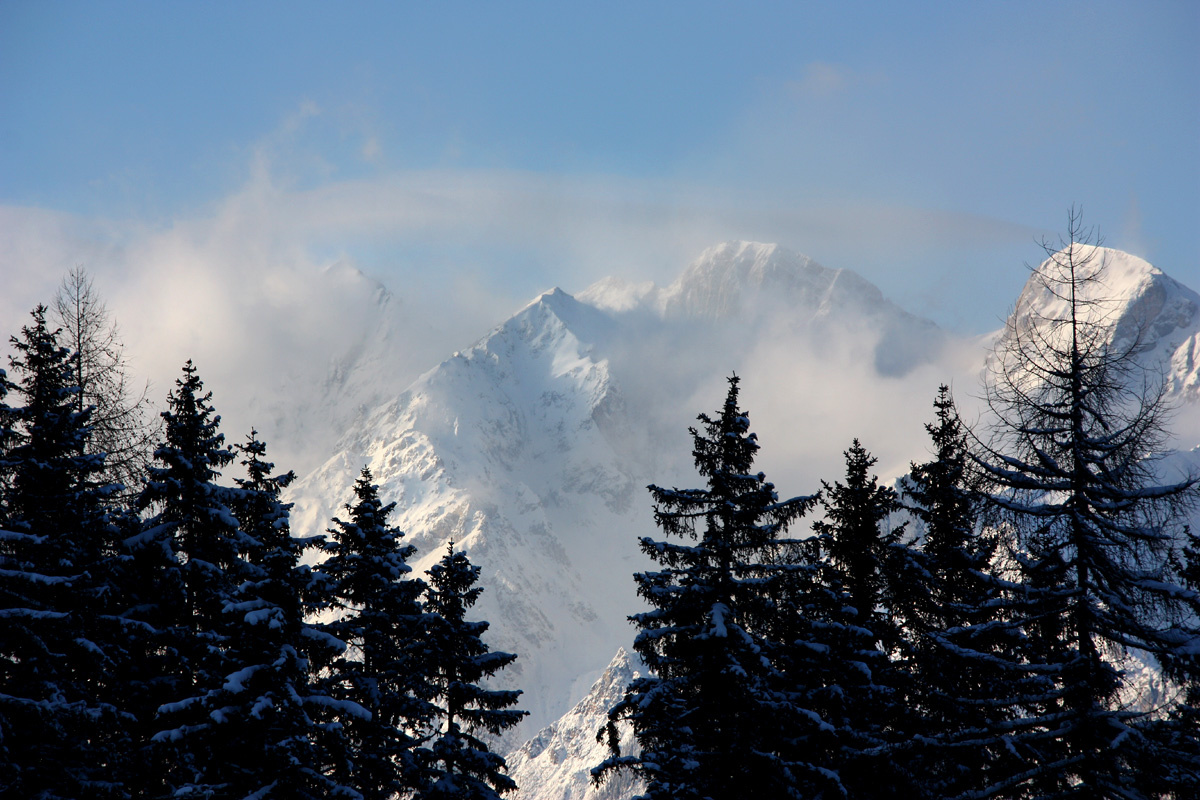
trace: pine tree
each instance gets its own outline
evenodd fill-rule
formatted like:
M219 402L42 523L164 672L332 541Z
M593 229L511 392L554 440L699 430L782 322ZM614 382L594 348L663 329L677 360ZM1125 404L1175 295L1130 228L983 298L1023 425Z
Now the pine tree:
M317 724L310 712L324 701L310 681L308 650L323 643L306 623L304 596L311 582L310 569L300 564L301 554L317 542L292 538L289 525L289 505L278 499L282 490L294 480L293 472L272 476L274 465L265 460L266 448L254 431L238 449L247 477L236 479L237 489L229 498L245 539L247 568L226 609L227 657L237 669L225 677L224 683L204 698L210 716L219 718L209 757L208 782L221 786L221 796L232 798L325 798L339 789L324 773Z
M331 661L325 681L326 691L334 700L336 713L344 729L343 747L334 775L340 784L351 787L368 800L386 800L420 786L421 767L414 752L430 729L436 712L428 698L433 694L422 666L423 609L420 600L427 587L422 580L409 577L408 560L416 550L402 542L403 532L387 523L395 504L382 504L368 468L364 468L354 487L355 501L347 506L348 520L334 519L325 548L329 556L321 565L321 581L342 615L325 626L326 633L350 645L346 654Z
M153 512L133 541L132 574L140 583L131 590L138 593L131 615L152 633L143 643L148 647L129 667L135 673L127 678L139 689L134 712L151 733L151 785L141 788L150 797L163 792L175 797L201 797L221 791L225 780L213 758L224 735L222 710L214 706L220 690L241 666L232 658L227 607L236 601L235 588L252 574L242 555L251 545L230 508L233 490L217 483L220 473L235 457L219 431L220 420L193 364L188 360L163 413L165 440L153 453L157 466L151 466L137 505Z
M100 581L106 547L112 530L107 504L110 488L98 481L104 457L85 454L89 409L77 409L69 352L58 344L57 332L47 326L44 306L33 311L33 323L11 340L16 354L9 361L20 381L15 385L0 378L0 400L12 388L24 401L21 407L0 406L0 529L0 733L0 789L13 796L46 797L104 796L113 793L103 769L111 742L105 731L116 715L98 699L106 669L107 649L98 622L105 591Z
M1027 324L1012 322L997 345L985 394L995 419L993 439L981 463L991 483L990 501L999 511L1011 572L1025 584L1010 597L1014 617L1035 651L1027 668L1053 680L1053 692L1015 700L1024 708L1026 729L1015 745L1027 758L1028 772L990 788L1013 796L1115 798L1144 797L1135 768L1148 741L1136 727L1141 713L1118 703L1123 678L1118 660L1132 648L1163 661L1188 637L1184 590L1172 568L1181 500L1193 494L1196 480L1161 486L1154 476L1154 454L1162 450L1164 405L1161 386L1146 377L1137 364L1138 339L1114 341L1100 300L1105 272L1104 255L1073 209L1062 248L1046 246L1048 259L1033 277L1053 300Z
M724 406L715 419L701 413L701 429L691 428L696 469L707 482L707 488L684 490L651 486L656 522L666 535L682 541L641 539L641 549L663 569L634 575L640 593L652 610L629 617L640 629L633 645L652 674L632 681L623 700L609 712L609 724L603 731L613 755L592 772L598 783L614 770L631 770L646 782L646 798L718 798L739 796L798 797L797 779L781 756L776 734L793 709L787 708L780 693L785 680L774 660L782 645L768 637L781 613L779 599L799 557L800 543L779 538L787 526L815 503L815 496L779 501L773 485L751 469L759 446L746 413L738 408L739 379L733 376ZM617 724L631 723L641 748L640 755L620 755Z
M421 752L426 772L423 785L412 796L426 800L494 800L517 787L504 772L505 760L490 749L480 734L498 735L520 722L527 712L510 708L517 702L520 691L487 689L480 683L516 660L514 653L491 652L481 638L490 625L486 622L466 620L467 611L476 603L483 589L477 584L480 568L471 564L464 551L455 551L451 541L443 558L429 570L423 650L428 660L427 673L432 677L438 729L431 742Z
M968 432L959 417L948 387L941 385L934 403L935 421L925 426L933 448L931 461L912 465L902 493L924 534L918 551L910 553L910 568L895 577L893 593L901 610L914 684L908 701L923 718L913 741L914 768L933 797L948 797L986 788L1022 769L1005 738L1015 714L1012 697L1033 695L1048 688L1037 675L1006 667L1020 654L1024 639L1004 618L1006 584L992 573L997 538L982 527L983 499L970 455Z
M915 723L904 700L911 691L908 672L901 664L907 658L895 594L897 576L911 573L912 555L903 541L904 525L888 528L889 516L901 509L895 490L881 485L870 471L876 462L856 438L846 453L846 482L823 483L824 519L814 523L814 546L820 554L820 581L830 597L824 601L828 624L838 625L843 633L832 644L832 656L850 667L846 676L837 679L842 691L834 711L828 714L842 734L841 756L837 765L844 787L852 797L915 797L919 785L904 759L894 756L893 749L906 743Z

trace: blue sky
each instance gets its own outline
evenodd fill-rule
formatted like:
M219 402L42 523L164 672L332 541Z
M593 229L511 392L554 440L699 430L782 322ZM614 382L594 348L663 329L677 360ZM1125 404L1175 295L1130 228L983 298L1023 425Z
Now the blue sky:
M138 240L175 233L206 253L190 268L220 270L219 258L253 265L290 259L317 267L341 259L379 276L400 293L475 294L472 314L499 316L552 284L575 292L608 273L667 282L708 244L731 238L777 241L833 267L855 268L907 308L960 331L995 329L1026 278L1021 264L1039 259L1035 238L1060 231L1069 205L1079 203L1112 245L1140 254L1195 288L1200 287L1200 8L1195 2L753 3L310 3L0 2L0 238L0 277L32 294L81 261L118 287ZM214 230L228 231L239 218L246 224L213 248Z

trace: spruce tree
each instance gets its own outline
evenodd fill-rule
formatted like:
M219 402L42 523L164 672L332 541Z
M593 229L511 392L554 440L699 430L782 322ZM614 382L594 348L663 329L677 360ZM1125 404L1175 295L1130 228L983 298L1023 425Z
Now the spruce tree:
M797 777L782 758L777 733L792 713L781 693L785 680L776 662L782 645L770 637L782 612L778 602L799 558L800 543L780 538L786 527L815 503L815 496L779 501L773 485L752 468L759 446L746 413L738 408L739 378L733 376L724 405L715 418L700 414L700 428L691 427L695 465L707 487L684 490L651 486L656 523L670 539L642 538L641 550L661 566L661 570L635 574L639 594L652 608L629 618L640 628L634 646L651 673L630 683L624 700L610 710L608 726L603 731L613 755L592 772L598 783L614 770L631 770L646 783L645 798L719 798L739 796L798 797ZM641 747L640 755L620 755L617 725L630 723Z
M911 689L896 595L899 578L912 572L912 555L903 541L904 525L889 527L889 517L901 508L895 490L881 485L870 471L876 461L855 438L847 452L845 482L823 483L824 520L815 521L813 547L819 551L821 584L829 596L824 603L829 624L837 625L842 633L832 644L834 657L849 667L845 676L837 679L841 692L831 716L843 737L838 767L844 788L852 797L912 797L918 795L918 781L906 759L895 756L895 750L905 744L915 724L905 699Z
M69 351L58 343L57 332L47 326L44 306L32 311L33 323L11 340L16 354L9 359L18 383L0 380L0 400L13 388L24 404L0 408L0 573L0 785L6 795L44 798L111 795L114 790L103 769L112 756L107 729L114 725L115 711L100 700L109 651L99 620L106 590L102 584L103 562L112 531L107 502L112 489L99 481L104 456L86 454L89 410L76 407Z
M517 787L505 773L505 762L480 736L484 733L496 736L520 722L527 712L513 709L521 691L488 689L480 683L516 660L516 654L490 651L481 638L490 625L484 621L468 621L465 616L483 591L477 582L480 568L471 564L463 550L455 551L451 541L443 558L429 570L425 606L426 613L423 649L434 695L436 733L421 752L425 769L424 784L412 796L426 800L499 800L500 795Z
M387 523L395 504L382 504L368 468L364 468L354 487L354 501L346 505L347 519L334 518L325 547L328 557L321 565L320 579L340 615L324 627L327 633L350 646L345 654L330 662L324 684L343 729L342 752L337 755L334 778L369 800L389 800L421 786L421 767L415 751L429 733L436 712L429 700L433 693L422 661L424 581L409 576L413 546L402 543L403 532Z
M922 718L909 750L930 796L947 797L984 789L1022 769L1005 737L1017 712L1012 705L1013 696L1028 696L1049 688L1038 675L1008 668L1024 646L1024 636L1007 623L1004 612L1006 584L992 572L997 540L983 525L983 497L971 457L969 434L958 415L948 386L940 386L934 403L935 420L925 426L932 446L932 459L912 466L903 484L904 499L922 532L919 550L910 553L910 568L895 576L893 592L902 618L913 680L908 702Z
M1164 800L1179 800L1200 796L1200 636L1189 641L1182 640L1174 653L1164 657L1163 666L1174 685L1177 694L1172 708L1166 715L1146 721L1140 726L1152 743L1145 750L1146 757L1138 764L1139 785L1147 796ZM1189 529L1185 531L1186 543L1180 568L1183 583L1191 593L1187 598L1193 621L1200 620L1200 535Z
M235 457L219 430L220 420L191 360L187 362L163 413L164 440L157 449L137 505L151 512L138 536L132 539L132 574L139 581L131 614L151 634L143 641L147 648L130 666L130 679L137 687L136 712L153 744L146 794L197 797L223 792L226 780L214 758L225 734L223 710L215 705L220 690L241 667L232 657L227 607L236 602L236 587L253 575L242 555L252 545L231 511L232 489L217 483L220 473Z
M1187 619L1186 591L1174 569L1181 503L1195 493L1195 479L1162 486L1155 477L1155 454L1161 451L1164 434L1162 388L1137 366L1138 337L1115 340L1103 307L1104 255L1073 209L1062 247L1046 246L1047 260L1033 277L1051 301L1013 316L994 353L986 394L994 419L993 436L980 462L990 482L990 501L1000 513L1010 571L1024 584L1009 597L1014 621L1029 638L1033 653L1026 668L1053 681L1052 692L1014 699L1024 710L1024 733L1014 744L1027 757L1028 771L988 789L1014 796L1114 798L1144 797L1135 765L1146 760L1144 748L1153 743L1138 730L1143 713L1120 702L1122 656L1134 649L1162 662L1194 637L1194 620Z
M221 786L220 796L232 798L327 798L339 788L324 774L318 727L311 712L323 702L310 680L308 651L323 644L305 621L305 597L312 579L309 568L300 564L302 552L317 542L292 538L289 525L289 505L280 500L280 492L294 480L294 473L273 474L274 465L265 460L266 448L253 431L238 449L247 476L236 480L237 488L230 496L230 504L241 526L247 566L227 605L224 626L228 661L237 668L204 699L210 717L219 719L209 754L208 782Z

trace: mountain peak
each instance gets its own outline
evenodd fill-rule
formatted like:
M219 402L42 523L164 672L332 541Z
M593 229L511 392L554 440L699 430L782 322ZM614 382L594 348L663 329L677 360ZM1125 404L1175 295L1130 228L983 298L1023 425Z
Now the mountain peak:
M1077 299L1090 317L1111 329L1111 342L1118 346L1135 346L1140 362L1153 372L1162 372L1167 381L1168 392L1186 400L1200 395L1200 295L1141 258L1116 249L1076 243L1071 245L1076 263L1085 265L1084 279L1077 288ZM1041 263L1027 281L1008 322L1022 329L1038 325L1040 320L1066 318L1069 313L1068 301L1044 286L1044 278L1066 251L1063 250Z
M741 311L745 300L766 290L781 291L789 294L798 291L803 295L814 298L826 291L836 279L838 271L826 269L806 256L770 243L735 241L718 244L708 248L686 268L676 281L664 290L660 302L665 313L704 318L723 318L735 315Z
M607 278L592 285L578 295L580 302L612 312L652 311L662 316L703 319L730 319L749 311L761 300L784 302L799 318L824 315L844 304L855 305L877 311L888 304L879 289L850 270L826 268L807 256L776 244L747 241L731 241L709 246L668 286L660 288L650 282L632 283L617 278Z

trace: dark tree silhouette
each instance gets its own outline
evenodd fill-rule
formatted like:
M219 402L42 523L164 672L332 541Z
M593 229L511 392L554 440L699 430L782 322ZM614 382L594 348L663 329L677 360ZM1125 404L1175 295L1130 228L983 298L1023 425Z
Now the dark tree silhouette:
M1141 713L1117 702L1122 682L1120 659L1132 649L1161 660L1197 642L1193 619L1189 622L1175 556L1182 510L1195 495L1195 479L1162 486L1155 475L1155 455L1163 450L1165 408L1161 381L1142 370L1137 360L1140 336L1116 338L1104 311L1105 252L1074 208L1069 217L1067 240L1045 248L1048 258L1032 275L1038 290L1013 316L993 355L985 394L994 419L991 441L979 461L990 483L990 502L999 513L997 528L1005 537L1009 573L1023 584L1010 595L1012 621L1028 636L1035 652L1025 669L1053 680L1052 691L1013 700L1025 708L1024 731L1014 746L1027 758L1028 770L988 790L1033 797L1131 798L1141 796L1135 765L1147 740L1137 728Z
M787 797L797 793L798 780L779 751L784 747L776 737L793 711L780 701L786 680L776 662L783 645L771 638L785 586L799 557L800 543L779 538L789 525L816 502L815 496L779 501L773 485L752 468L759 445L738 402L739 379L730 377L727 398L716 418L700 414L700 428L690 428L696 469L707 483L706 488L685 490L651 486L657 524L670 539L641 539L642 551L661 566L661 570L635 574L639 593L652 608L630 618L640 629L633 645L652 674L632 681L622 702L610 711L608 727L601 731L614 755L592 771L598 783L614 770L631 770L646 782L645 798L764 796ZM630 723L641 747L641 755L620 755L618 725Z

